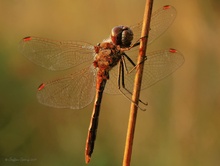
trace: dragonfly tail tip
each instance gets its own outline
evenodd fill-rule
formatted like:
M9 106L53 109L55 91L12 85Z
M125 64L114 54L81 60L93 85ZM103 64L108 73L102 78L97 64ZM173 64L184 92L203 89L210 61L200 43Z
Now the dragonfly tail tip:
M86 155L85 161L87 165L90 161L91 157L88 155Z

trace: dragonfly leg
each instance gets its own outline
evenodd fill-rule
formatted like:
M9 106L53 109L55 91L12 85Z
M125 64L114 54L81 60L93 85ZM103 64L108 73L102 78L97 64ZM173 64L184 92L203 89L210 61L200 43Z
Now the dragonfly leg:
M124 78L124 68L123 61L122 59L119 63L119 69L118 74L119 72L118 79L118 88L122 95L126 97L126 98L132 102L139 108L143 111L147 110L145 109L144 109L139 106L135 103L134 102L134 101L125 94L121 89L121 84L122 86L122 88L131 95L132 95L132 92L125 87ZM148 104L139 99L139 103L140 102L145 105L149 105ZM122 82L121 80L122 77Z
M146 56L143 61L142 61L136 65L129 71L128 70L128 75L130 73L135 69L142 63L146 60L147 60L147 56Z
M140 45L140 40L144 38L145 38L149 37L147 35L142 37L141 37L133 44L128 48L130 49L139 45Z
M147 59L147 57L140 63L137 65L133 62L127 54L123 53L122 60L122 64L120 64L121 68L122 68L119 72L119 74L122 73L122 87L131 95L132 95L132 91L131 93L125 86L124 79L124 68L126 69L126 73L128 74L132 72L137 66ZM134 67L129 71L128 70L126 65L126 61L124 60L124 55L128 60ZM140 102L145 105L148 105L147 101L146 103L139 99ZM120 86L120 81L119 84Z
M124 58L125 56L129 62L133 65L134 68L136 65L133 61L127 54L123 53L122 59L124 68L126 69L126 73L129 73L128 68L127 70L126 62Z
M123 53L124 56L122 56L123 59L122 59L124 63L124 68L126 69L126 73L128 74L132 72L134 72L132 71L138 67L136 66L138 66L146 60L147 60L147 56L145 57L143 61L142 60L139 64L135 64L130 58L127 54ZM129 62L133 65L133 68L129 70L127 68L126 63L124 59L124 57L126 57Z
M133 48L134 47L141 45L140 44L140 40L144 38L145 38L149 37L147 35L142 37L141 37L133 44L129 47L125 48L121 48L121 51L127 51Z

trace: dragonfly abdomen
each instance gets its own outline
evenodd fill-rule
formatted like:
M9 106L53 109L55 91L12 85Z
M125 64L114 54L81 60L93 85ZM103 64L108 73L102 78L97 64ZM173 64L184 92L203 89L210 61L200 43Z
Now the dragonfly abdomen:
M85 157L86 163L89 163L91 156L93 152L96 136L98 125L99 116L101 104L102 96L105 86L107 79L102 79L101 77L97 76L97 84L96 95L95 99L94 106L91 119L90 122L88 133L87 139L86 142L85 154L86 158Z

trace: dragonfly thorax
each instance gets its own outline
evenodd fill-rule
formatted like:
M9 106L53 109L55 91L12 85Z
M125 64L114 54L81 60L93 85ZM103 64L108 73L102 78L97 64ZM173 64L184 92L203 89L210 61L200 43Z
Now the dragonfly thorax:
M117 26L113 28L111 32L111 39L113 43L113 44L118 45L122 48L125 48L130 47L131 43L133 39L133 33L131 29L129 27L125 26Z
M98 68L98 75L106 79L108 79L108 73L113 67L117 65L117 64L121 58L122 53L119 47L115 45L111 42L104 42L100 44L99 43L96 47L95 45L96 56L95 54L95 59L93 63L96 68Z

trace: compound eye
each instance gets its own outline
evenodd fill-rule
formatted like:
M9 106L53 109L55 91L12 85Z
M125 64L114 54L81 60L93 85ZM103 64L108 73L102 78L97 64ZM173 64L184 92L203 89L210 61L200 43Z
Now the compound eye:
M111 32L111 39L114 45L120 45L120 47L129 47L133 39L133 34L132 30L128 27L124 26L117 26L113 28Z
M117 26L113 28L111 32L111 37L113 44L117 45L121 45L122 43L122 38L123 26Z
M124 25L122 34L121 39L121 43L122 41L121 47L129 47L133 39L133 34L132 30L128 27L125 26Z

